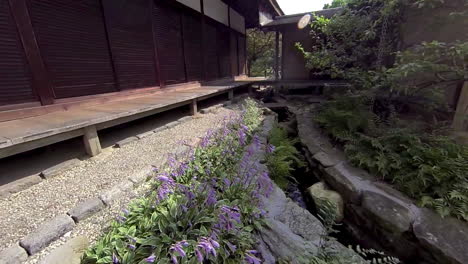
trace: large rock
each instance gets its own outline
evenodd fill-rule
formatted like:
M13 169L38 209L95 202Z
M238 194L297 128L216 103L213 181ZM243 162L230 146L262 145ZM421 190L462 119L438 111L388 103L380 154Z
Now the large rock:
M87 238L83 236L79 236L72 239L67 242L63 245L51 252L48 256L44 258L41 264L81 264L81 258L85 251L89 247L89 242Z
M286 203L284 209L281 214L274 218L288 226L293 233L316 245L319 245L322 236L327 235L324 227L320 221L308 211L302 208L290 199L288 198Z
M372 177L362 170L354 168L344 162L342 162L332 167L326 168L325 171L324 179L333 189L337 191L342 195L346 202L357 204L359 205L361 202L361 198L362 190L366 188L366 180L370 180Z
M379 225L388 231L395 234L401 234L410 230L414 218L409 205L398 199L380 190L377 189L373 191L364 191L363 196L362 207L369 216Z
M330 153L326 153L326 152L321 151L312 156L314 160L315 160L324 167L327 168L327 167L331 167L339 163L345 159L337 153L339 152L335 151Z
M420 214L413 225L414 234L423 246L430 251L434 258L440 263L464 264L468 263L468 224L452 218L443 218L428 209L421 209Z
M60 215L42 225L36 230L28 235L20 241L20 245L31 255L32 255L38 252L49 245L52 242L56 240L66 233L73 229L76 223L67 215Z
M344 216L344 203L343 199L340 194L336 192L329 189L324 182L320 182L313 185L307 189L308 194L310 195L313 200L315 204L317 209L325 209L324 200L334 206L333 207L335 216L335 223L339 223L343 220Z
M0 253L0 264L19 264L23 263L27 260L28 256L26 250L18 245L15 245L8 248L1 252Z
M288 260L293 261L290 263L300 263L297 261L299 257L305 257L305 258L317 255L318 251L318 247L300 236L293 233L287 225L279 221L272 219L266 219L267 227L262 228L260 231L260 237L263 242L268 248L272 255L277 259Z

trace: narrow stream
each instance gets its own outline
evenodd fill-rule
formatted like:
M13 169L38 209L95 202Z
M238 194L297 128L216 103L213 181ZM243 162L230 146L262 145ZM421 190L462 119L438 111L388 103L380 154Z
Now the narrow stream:
M296 168L292 175L294 179L289 181L289 184L285 191L287 196L297 203L301 207L308 210L312 214L317 217L317 210L313 201L307 192L307 188L319 182L319 177L322 172L314 168L308 163L301 143L299 141L295 146L301 154L306 166L300 168ZM354 236L350 230L346 225L344 220L342 224L337 224L334 228L337 232L330 235L338 240L337 241L346 246L350 246L354 248L358 246L365 248L371 248L373 244L372 243L367 243ZM297 138L297 123L294 114L290 112L287 108L276 108L272 110L278 114L278 125L287 128L288 133L291 138Z

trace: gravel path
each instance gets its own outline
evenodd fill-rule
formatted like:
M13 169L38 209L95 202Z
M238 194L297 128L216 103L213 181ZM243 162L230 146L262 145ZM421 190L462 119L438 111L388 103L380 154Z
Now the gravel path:
M146 165L158 165L170 153L185 140L190 140L204 135L208 129L212 129L221 124L221 120L232 111L237 111L224 108L220 108L216 113L205 114L170 129L165 130L134 142L119 149L113 148L108 148L101 154L96 157L82 161L80 165L54 178L47 180L24 191L11 196L6 200L0 200L0 251L17 242L24 236L35 229L43 222L57 215L65 213L79 202L92 197L97 197L102 191L115 185L130 175L139 171ZM79 223L72 232L60 240L53 243L48 249L29 259L27 263L36 263L39 258L71 237L79 235L86 235L92 241L102 233L102 229L108 225L111 218L115 217L120 211L131 199L144 192L147 187L143 186L122 197L110 208L104 210L89 219Z

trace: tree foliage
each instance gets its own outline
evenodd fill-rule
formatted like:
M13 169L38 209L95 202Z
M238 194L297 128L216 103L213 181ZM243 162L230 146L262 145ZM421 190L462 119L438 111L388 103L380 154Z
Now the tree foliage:
M332 3L328 4L328 3L324 5L323 9L327 9L341 7L347 6L346 5L348 2L348 0L333 0Z
M316 75L348 80L352 85L348 95L339 97L323 106L317 116L316 121L336 140L343 145L346 153L351 162L394 184L399 189L419 202L421 206L433 208L442 216L454 216L468 221L468 147L457 144L447 136L444 122L453 110L446 104L445 93L447 87L461 85L468 78L468 42L462 39L449 44L436 41L423 42L404 51L397 51L399 40L399 25L402 19L402 8L435 8L444 4L444 0L415 0L407 2L400 0L349 0L341 12L330 19L317 16L311 24L312 47L307 47L297 44L298 48L303 51L308 66ZM448 15L447 19L467 19L465 11Z
M264 32L258 29L249 29L247 32L247 58L248 76L258 76L273 75L274 71L274 67L275 45L275 32Z

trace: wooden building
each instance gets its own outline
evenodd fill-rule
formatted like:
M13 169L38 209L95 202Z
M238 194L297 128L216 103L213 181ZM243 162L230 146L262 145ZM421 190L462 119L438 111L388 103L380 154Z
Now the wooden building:
M57 105L105 96L116 96L120 93L146 88L161 89L172 85L197 81L206 81L237 76L245 74L246 51L245 27L257 27L262 19L281 14L275 1L262 0L0 0L0 122L35 115L45 111L41 106Z
M219 84L219 80L232 81L245 75L246 57L246 28L257 27L270 21L276 16L283 14L275 0L0 0L0 158L5 157L83 135L87 152L91 155L99 153L100 147L96 131L181 106L190 105L192 112L196 113L197 101L226 92L232 97L236 83ZM218 80L218 85L206 84Z

